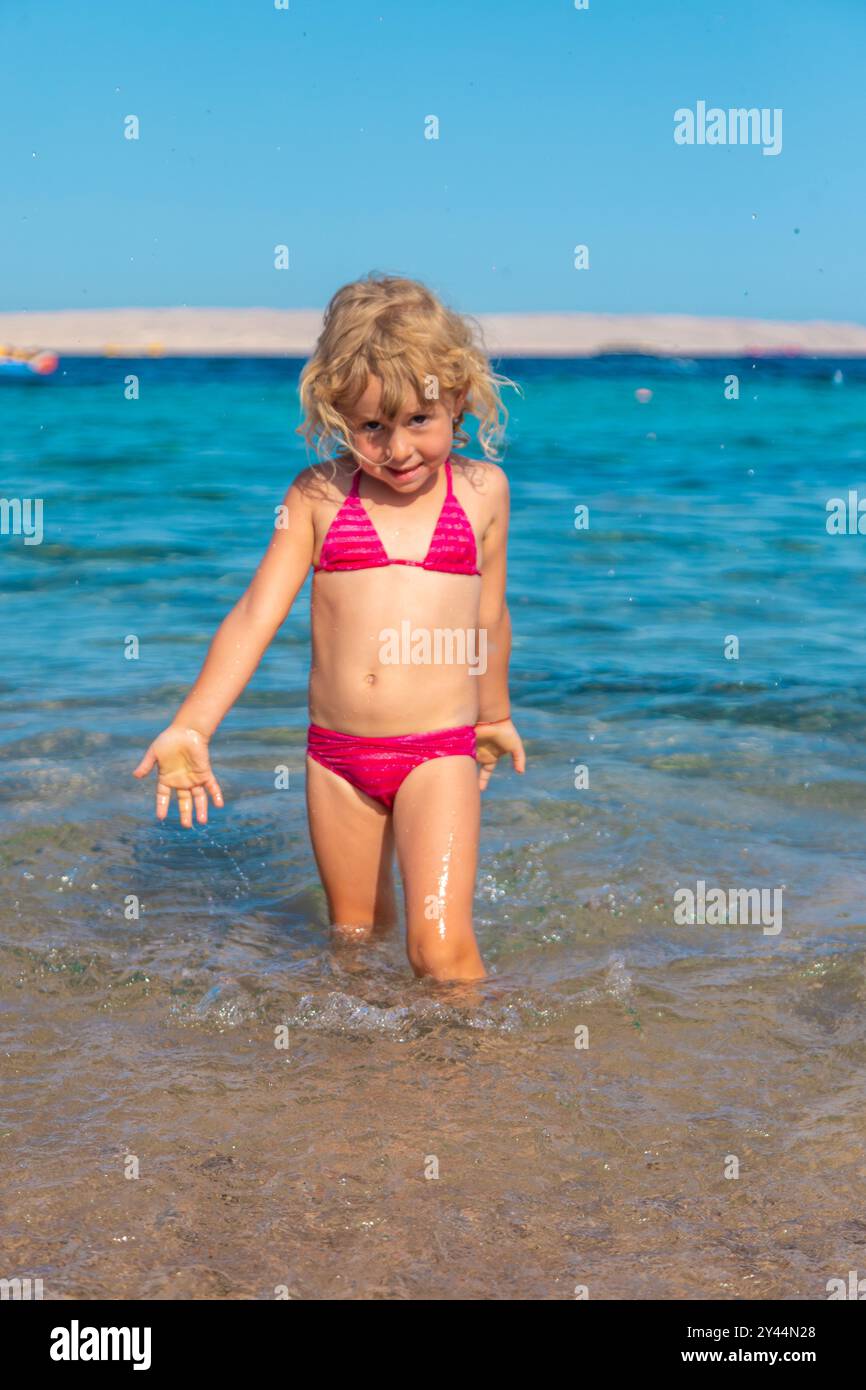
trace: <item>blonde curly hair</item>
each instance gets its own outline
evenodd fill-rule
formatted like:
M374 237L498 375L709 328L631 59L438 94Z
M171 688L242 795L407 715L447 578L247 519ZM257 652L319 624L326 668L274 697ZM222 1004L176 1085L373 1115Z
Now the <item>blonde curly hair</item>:
M338 289L324 312L323 326L312 355L302 370L299 388L303 422L296 430L316 452L317 461L332 461L328 452L335 446L361 458L353 446L345 414L364 393L370 376L381 380L381 412L387 420L396 418L409 391L420 401L466 393L465 405L455 419L454 442L459 447L471 440L461 423L466 412L479 419L477 438L485 458L499 463L497 448L504 436L509 414L499 392L506 385L522 393L517 383L492 371L478 321L447 308L424 284L407 278L373 272Z

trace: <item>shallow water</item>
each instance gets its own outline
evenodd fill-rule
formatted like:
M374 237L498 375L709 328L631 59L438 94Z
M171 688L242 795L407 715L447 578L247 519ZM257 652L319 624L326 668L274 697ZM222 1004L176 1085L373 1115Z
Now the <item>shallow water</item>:
M152 792L129 773L194 678L214 627L242 590L267 541L273 507L304 458L295 437L297 363L73 362L62 380L0 392L2 495L44 498L44 543L4 535L0 717L0 1046L3 1231L0 1275L43 1277L46 1298L273 1298L276 1287L305 1298L568 1298L584 1283L593 1298L815 1298L863 1261L864 1102L864 742L862 537L827 536L825 501L865 485L866 367L842 362L662 363L620 359L591 363L502 363L527 393L513 405L507 465L514 495L509 594L515 633L512 692L531 762L522 780L500 768L486 797L476 927L491 978L479 987L437 986L411 977L400 933L365 947L333 946L306 831L303 746L309 625L306 589L252 683L213 741L227 808L190 832L152 818ZM699 879L714 886L783 888L783 927L675 924L673 892ZM123 400L122 379L134 370L143 380L139 402ZM574 505L591 505L591 530L573 530ZM727 372L741 375L741 400L724 401ZM740 660L723 659L726 635L740 637ZM275 766L290 766L289 789L274 790ZM123 658L128 635L140 638L139 660ZM578 764L589 766L590 788L574 789Z

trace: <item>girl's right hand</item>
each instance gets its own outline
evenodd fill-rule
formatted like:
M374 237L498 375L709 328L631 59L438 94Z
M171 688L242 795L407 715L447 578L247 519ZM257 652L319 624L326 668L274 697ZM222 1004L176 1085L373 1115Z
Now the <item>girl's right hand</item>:
M192 825L192 807L194 802L198 823L207 824L208 793L217 807L223 807L223 794L210 766L207 738L195 729L171 724L152 743L132 775L140 778L147 776L156 763L158 768L156 803L156 817L164 821L168 811L172 789L176 789L181 823L189 829Z

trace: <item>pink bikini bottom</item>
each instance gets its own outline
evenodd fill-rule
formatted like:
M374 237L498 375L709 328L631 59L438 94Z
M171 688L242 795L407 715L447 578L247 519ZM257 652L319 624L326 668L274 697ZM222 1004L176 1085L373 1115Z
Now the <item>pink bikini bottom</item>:
M466 756L475 759L476 740L473 726L464 726L418 734L390 737L359 736L333 731L311 723L308 729L307 754L322 765L343 778L359 790L391 810L399 787L412 770L430 759L452 756Z

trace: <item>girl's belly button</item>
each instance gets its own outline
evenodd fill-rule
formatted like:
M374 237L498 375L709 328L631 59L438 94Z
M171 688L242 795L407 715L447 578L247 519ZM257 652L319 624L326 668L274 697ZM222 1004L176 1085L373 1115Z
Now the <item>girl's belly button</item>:
M376 682L376 675L373 673L367 673L364 678L365 683L372 685Z

